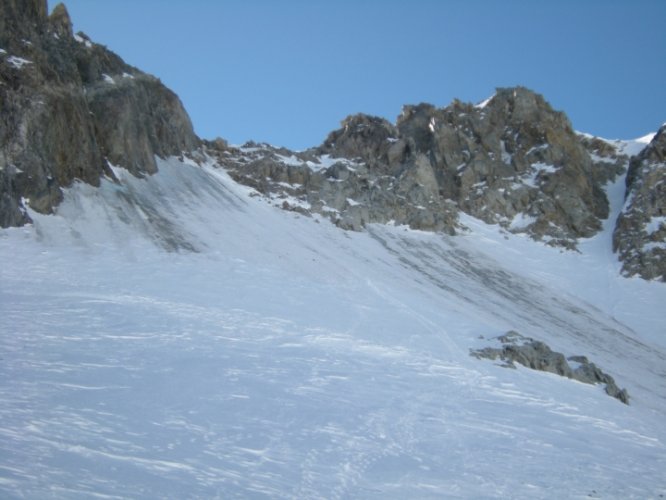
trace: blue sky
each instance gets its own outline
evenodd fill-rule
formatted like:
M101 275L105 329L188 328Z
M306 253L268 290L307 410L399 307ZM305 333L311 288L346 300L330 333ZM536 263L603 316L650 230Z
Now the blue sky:
M199 135L205 138L223 137L236 144L250 139L300 149L320 144L345 116L361 111L394 121L404 104L427 102L444 107L455 98L476 103L491 95L496 87L524 85L544 95L554 108L566 112L576 129L609 138L634 138L656 130L666 119L666 2L662 0L512 0L408 0L292 0L66 0L76 31L84 31L95 41L109 47L129 63L155 75L180 96Z

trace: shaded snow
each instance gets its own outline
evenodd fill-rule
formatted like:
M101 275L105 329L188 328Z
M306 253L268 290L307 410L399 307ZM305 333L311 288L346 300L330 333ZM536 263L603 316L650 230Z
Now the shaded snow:
M468 232L453 237L372 224L365 233L344 232L318 217L308 218L273 208L215 167L159 160L160 173L141 180L116 167L120 185L104 180L99 190L79 183L69 190L55 216L33 214L34 226L0 232L0 285L0 497L260 498L528 498L561 497L646 498L666 494L666 394L663 284L619 277L611 252L601 252L598 239L582 242L581 253L559 251L461 215ZM469 351L510 328L545 342L561 353L586 355L631 392L631 407L606 396L601 388L521 368L512 371L468 356Z
M25 66L33 63L29 60L13 55L11 56L7 58L7 62L15 68L20 70L21 69Z

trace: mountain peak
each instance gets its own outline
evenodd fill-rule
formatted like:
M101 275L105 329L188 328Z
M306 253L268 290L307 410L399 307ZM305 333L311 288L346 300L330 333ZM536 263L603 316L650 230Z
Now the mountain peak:
M54 33L58 34L59 36L72 37L73 35L72 21L66 7L63 3L59 3L53 10L49 18L49 24Z

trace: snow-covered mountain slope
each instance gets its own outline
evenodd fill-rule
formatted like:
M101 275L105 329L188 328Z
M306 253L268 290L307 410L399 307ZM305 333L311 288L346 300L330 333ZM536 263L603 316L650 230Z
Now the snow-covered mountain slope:
M0 231L0 496L10 498L654 498L666 495L666 312L666 290L663 284L619 277L619 266L605 241L613 227L580 244L580 253L560 251L467 217L461 219L470 231L455 237L372 224L363 232L344 232L322 219L279 210L211 165L173 159L159 164L159 173L141 180L115 168L120 184L103 180L100 189L78 184L68 190L54 217L31 213L34 225ZM546 343L559 352L588 356L632 395L629 407L605 395L602 388L521 367L513 371L468 355L511 328Z

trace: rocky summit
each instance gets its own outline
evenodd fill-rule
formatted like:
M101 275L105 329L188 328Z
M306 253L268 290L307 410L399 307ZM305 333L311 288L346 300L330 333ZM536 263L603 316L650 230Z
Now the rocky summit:
M129 65L105 47L95 44L83 33L74 34L66 8L60 3L49 16L45 0L6 0L0 4L0 226L5 227L30 223L29 210L50 214L62 199L62 189L77 180L97 186L103 177L115 179L112 166L124 167L136 176L150 175L158 170L155 158L186 154L211 156L238 182L251 186L281 208L306 214L320 213L345 230L361 230L369 223L405 225L415 229L452 233L466 230L458 215L463 213L554 246L575 250L580 239L596 235L611 216L606 188L626 174L626 201L618 218L613 243L625 274L666 281L666 220L664 194L666 135L663 128L643 151L628 151L622 144L576 133L565 114L552 108L542 96L524 87L498 89L492 97L476 105L456 100L443 109L425 103L405 106L396 122L363 114L349 116L320 145L301 152L255 143L231 147L222 139L202 141L194 135L192 125L177 96L154 78Z

